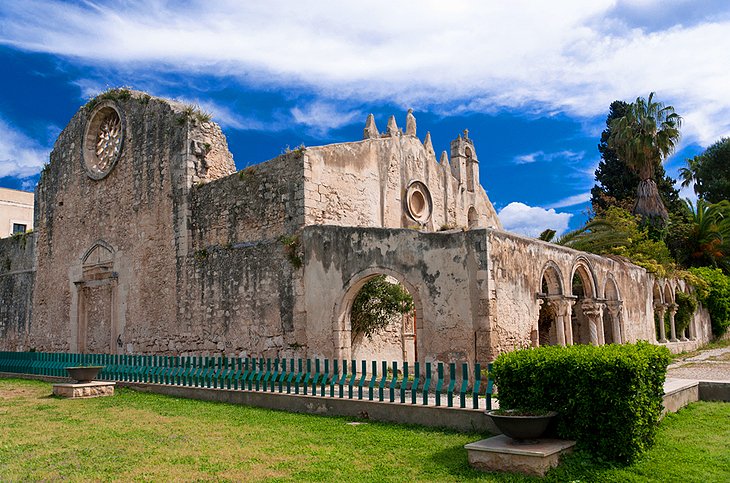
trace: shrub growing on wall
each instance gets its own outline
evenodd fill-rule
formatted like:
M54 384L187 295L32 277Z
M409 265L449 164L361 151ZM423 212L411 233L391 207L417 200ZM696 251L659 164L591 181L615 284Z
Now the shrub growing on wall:
M691 268L690 272L701 280L705 284L698 284L697 289L698 299L707 309L710 315L713 334L717 337L722 336L730 325L730 278L717 268L705 267Z
M576 440L580 447L608 460L628 463L652 446L662 406L663 385L670 356L667 348L643 342L633 344L599 346L579 345L566 347L552 346L520 350L500 355L495 362L492 375L498 388L500 407L548 410L559 411L557 431L561 438Z
M385 327L392 321L394 317L412 312L414 307L412 297L404 287L396 283L389 282L385 275L378 275L365 283L354 299L351 311L351 327L353 335L362 333L369 337Z

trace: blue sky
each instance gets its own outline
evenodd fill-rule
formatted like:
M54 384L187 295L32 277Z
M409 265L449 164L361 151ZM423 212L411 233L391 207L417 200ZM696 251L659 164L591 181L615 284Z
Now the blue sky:
M684 117L683 137L677 153L665 163L672 177L687 159L723 136L730 136L730 3L724 0L551 1L402 1L337 2L301 0L296 2L182 1L133 0L73 2L46 0L0 2L0 186L32 190L57 134L87 99L110 87L129 86L156 95L197 103L222 125L238 168L271 159L289 146L316 145L360 139L367 114L372 112L381 131L392 113L404 127L406 110L413 107L421 139L430 130L437 153L448 149L449 141L467 127L480 160L481 180L507 229L533 235L548 227L563 231L583 223L599 155L596 148L610 103L616 99L631 101L652 91Z

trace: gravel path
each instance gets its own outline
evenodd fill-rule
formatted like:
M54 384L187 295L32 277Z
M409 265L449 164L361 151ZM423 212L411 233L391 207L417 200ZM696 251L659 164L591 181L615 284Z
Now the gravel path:
M668 369L667 378L680 379L707 380L715 380L730 381L730 346L721 348L706 350L699 353L699 354L677 360L671 364Z

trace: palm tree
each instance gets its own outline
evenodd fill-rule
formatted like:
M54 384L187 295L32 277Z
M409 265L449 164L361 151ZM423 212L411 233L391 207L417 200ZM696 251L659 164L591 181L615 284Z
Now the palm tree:
M637 190L637 197L633 213L642 217L650 223L664 224L669 216L659 194L654 178L655 169L673 152L679 140L682 118L675 112L673 107L654 100L654 92L651 92L647 100L639 96L630 106L625 115L611 122L611 134L609 144L630 169L639 175L640 180Z
M730 268L730 202L724 200L719 203L711 204L700 198L695 205L689 200L685 200L685 204L690 216L691 228L687 238L688 246L688 264L692 266L704 266L709 265L726 269Z

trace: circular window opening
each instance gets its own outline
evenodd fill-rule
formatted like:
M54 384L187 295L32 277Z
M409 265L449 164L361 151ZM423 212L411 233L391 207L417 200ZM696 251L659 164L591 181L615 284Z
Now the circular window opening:
M112 170L121 153L123 137L123 119L118 109L110 102L104 102L97 107L90 116L85 133L83 157L84 166L89 176L94 179L102 179Z
M414 214L416 218L422 217L426 208L426 201L423 195L420 191L416 191L412 193L410 202Z
M424 183L415 180L409 187L406 194L407 208L408 215L417 222L424 223L430 218L432 209L432 202L430 192Z

